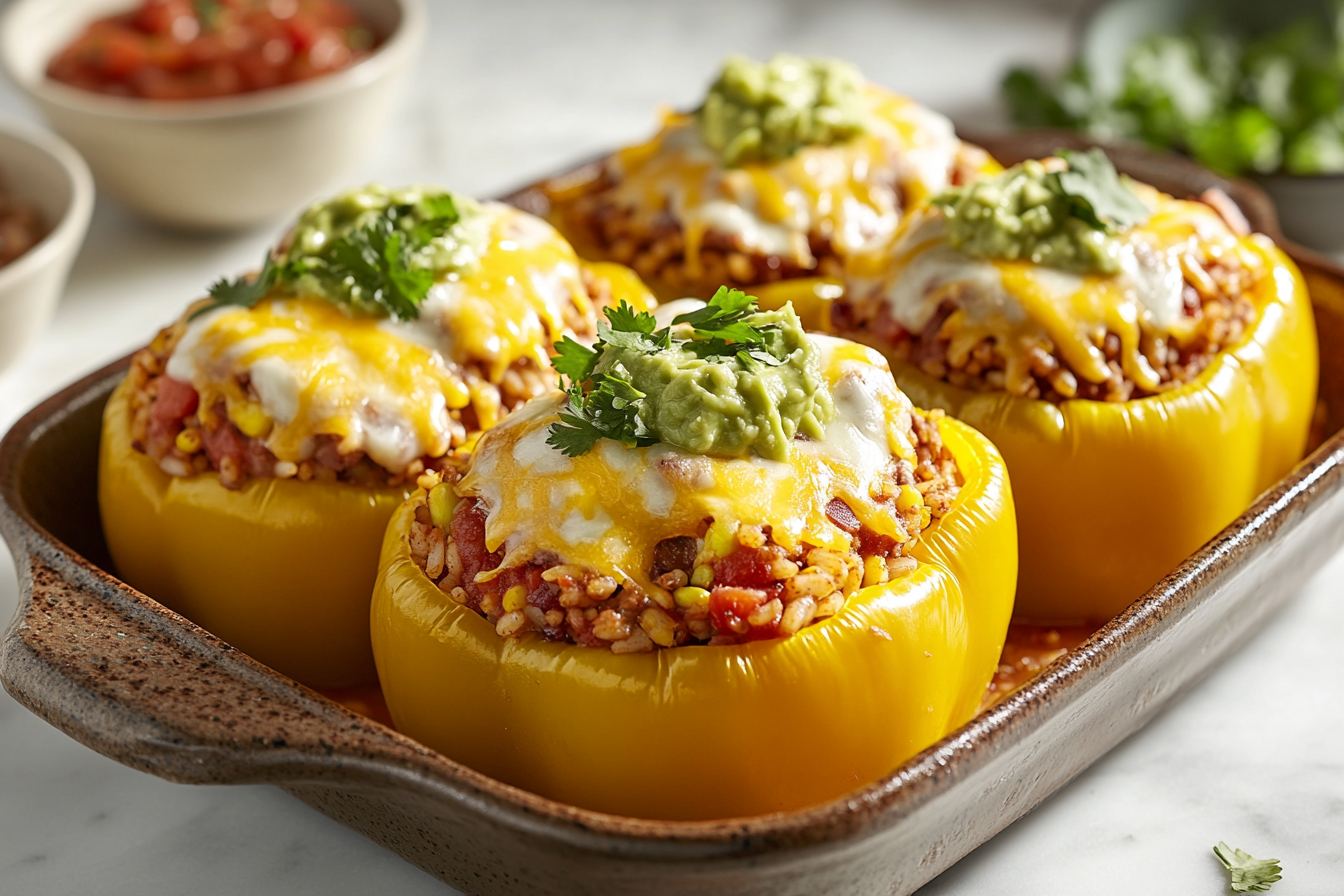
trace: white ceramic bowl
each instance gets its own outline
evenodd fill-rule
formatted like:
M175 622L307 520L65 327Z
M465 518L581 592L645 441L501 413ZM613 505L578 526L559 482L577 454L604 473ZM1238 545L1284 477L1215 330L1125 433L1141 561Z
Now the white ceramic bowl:
M67 143L44 131L25 124L0 121L0 169L7 192L37 209L48 232L40 242L0 270L0 371L7 367L50 321L68 274L86 232L94 202L94 183L85 161Z
M225 98L176 102L114 97L77 89L45 77L48 61L94 19L133 7L136 0L14 0L0 23L0 58L12 79L35 101L55 129L86 157L100 188L151 219L170 226L198 229L236 229L260 224L287 214L336 185L384 131L397 87L409 68L426 29L422 0L348 0L384 39L368 58L345 70L296 84Z

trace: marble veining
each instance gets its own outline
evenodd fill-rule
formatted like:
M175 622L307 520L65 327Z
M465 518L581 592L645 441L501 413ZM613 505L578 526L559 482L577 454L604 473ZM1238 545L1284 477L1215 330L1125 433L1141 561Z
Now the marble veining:
M690 104L723 54L736 50L762 56L779 49L848 56L875 80L915 96L967 124L994 123L992 92L1003 65L1022 58L1048 64L1064 59L1075 0L808 3L801 0L636 4L605 0L558 4L534 0L473 4L430 0L432 34L415 79L380 150L350 180L435 181L481 196L496 193L579 158L650 132L657 103ZM1333 892L1344 870L1344 712L1335 689L1344 676L1344 561L1341 554L1256 638L1150 725L1028 816L961 861L920 893L977 896L1223 893L1224 877L1209 848L1219 839L1284 862L1283 895ZM171 784L117 765L77 744L0 694L0 891L9 896L74 892L233 894L448 893L445 885L271 787L196 788ZM0 381L0 431L43 396L137 346L218 275L252 267L283 224L227 239L175 235L138 223L102 196L93 225L52 329ZM0 619L9 620L18 598L12 559L0 546ZM37 120L8 84L0 81L0 115Z

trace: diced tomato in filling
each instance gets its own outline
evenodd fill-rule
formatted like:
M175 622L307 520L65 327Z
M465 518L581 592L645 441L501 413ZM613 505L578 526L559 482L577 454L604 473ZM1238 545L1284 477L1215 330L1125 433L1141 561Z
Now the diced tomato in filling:
M768 589L733 587L716 585L709 598L710 617L716 631L724 635L732 634L742 641L765 640L779 636L778 624L754 626L748 622L748 617L761 606L767 603L782 592L782 586L775 585Z
M485 539L486 512L474 498L463 499L455 511L450 526L452 539L457 546L463 566L462 579L468 589L474 586L474 578L478 573L496 568L503 560L503 551L490 552L486 550Z
M714 584L744 588L763 588L774 584L776 580L771 571L771 557L758 550L749 549L739 546L732 554L713 562Z
M157 391L149 409L149 418L146 436L149 443L147 449L152 457L162 457L168 453L174 440L183 427L183 421L197 410L199 402L198 393L191 384L162 375L158 381Z

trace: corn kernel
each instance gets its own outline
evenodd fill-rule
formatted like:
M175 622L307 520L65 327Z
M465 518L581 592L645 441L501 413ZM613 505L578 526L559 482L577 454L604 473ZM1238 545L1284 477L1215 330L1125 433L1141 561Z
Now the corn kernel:
M455 508L458 502L458 498L450 485L446 483L440 483L432 488L428 495L428 504L432 520L435 525L447 532L451 524Z
M676 604L684 609L706 604L711 593L703 587L686 586L676 590L673 594Z
M185 454L192 454L201 449L202 442L199 429L191 428L180 431L175 440L176 447Z
M254 438L260 438L267 434L271 427L272 421L264 412L259 404L248 402L231 406L228 413L230 419L244 435Z
M707 565L696 566L690 578L690 585L701 588L707 588L713 581L713 568Z
M885 559L874 554L864 559L864 569L862 583L864 587L868 587L885 583L889 577Z
M705 535L705 548L716 557L725 557L733 552L736 542L736 525L725 521L716 520L709 527Z
M508 589L505 594L503 600L503 607L506 612L512 612L522 610L527 604L527 592L526 588L520 585L515 585Z
M909 510L915 507L922 507L924 503L922 494L913 485L900 485L899 495L896 502L897 509L902 512Z

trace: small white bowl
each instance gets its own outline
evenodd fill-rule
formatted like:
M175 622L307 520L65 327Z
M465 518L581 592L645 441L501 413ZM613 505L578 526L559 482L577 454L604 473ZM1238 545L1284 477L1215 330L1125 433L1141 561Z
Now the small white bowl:
M167 225L192 229L221 230L254 226L285 215L336 185L383 132L394 103L393 98L424 36L425 15L421 0L347 0L383 39L370 57L347 69L299 83L223 98L182 101L161 101L109 96L74 88L46 77L46 64L93 20L135 6L135 0L15 0L0 22L0 57L11 78L38 104L53 128L85 155L100 187L148 218Z
M0 270L0 371L7 367L50 321L88 226L94 202L94 185L89 169L78 153L63 140L33 126L0 120L0 170L7 193L37 209L48 232L41 241Z

